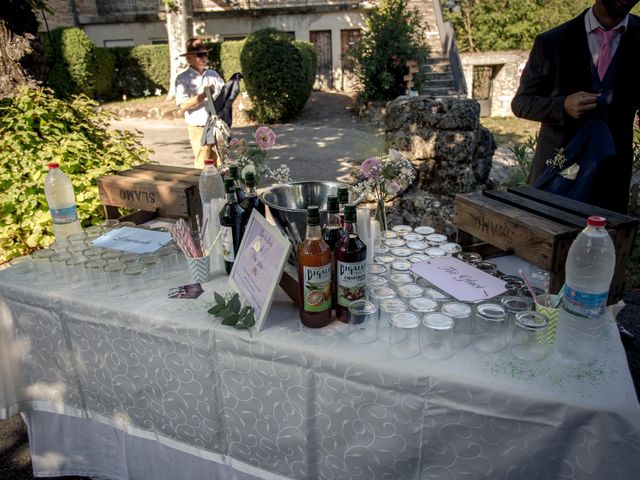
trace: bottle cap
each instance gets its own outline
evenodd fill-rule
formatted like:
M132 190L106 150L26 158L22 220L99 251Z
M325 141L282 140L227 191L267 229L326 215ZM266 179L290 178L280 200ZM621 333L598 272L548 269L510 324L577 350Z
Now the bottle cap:
M231 165L229 168L229 173L232 179L238 179L239 174L238 171L238 166L236 165Z
M351 223L355 223L356 221L356 209L355 204L347 204L344 208L344 218L345 222Z
M52 162L48 164L48 168L51 169L55 169L59 168L59 164L56 162Z
M327 198L327 212L330 213L338 213L339 211L339 200L337 195L329 195Z
M255 186L255 174L252 172L247 172L245 175L245 182L247 186L251 187Z
M339 204L344 204L348 203L349 199L349 192L348 187L344 186L342 187L338 187L337 191L337 195L339 199Z
M228 193L235 193L235 183L233 179L225 179L224 182L225 192Z
M214 159L205 159L204 162L205 165L213 165L215 164Z
M319 207L317 206L308 206L307 209L307 224L310 225L319 225Z
M604 227L606 224L606 218L599 216L591 216L589 217L588 218L587 225L591 226L600 227Z

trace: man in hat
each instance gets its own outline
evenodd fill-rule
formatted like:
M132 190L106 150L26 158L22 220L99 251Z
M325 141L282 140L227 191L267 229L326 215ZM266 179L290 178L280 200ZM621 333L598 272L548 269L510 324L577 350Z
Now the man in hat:
M190 141L194 155L194 167L203 168L205 159L215 157L210 145L200 145L205 125L208 117L206 89L209 88L214 99L224 86L224 81L218 73L208 67L208 54L210 50L205 47L201 39L197 38L190 38L186 44L186 52L180 55L185 56L190 68L178 75L175 82L176 88L176 102L180 111L184 112L185 121L187 124Z

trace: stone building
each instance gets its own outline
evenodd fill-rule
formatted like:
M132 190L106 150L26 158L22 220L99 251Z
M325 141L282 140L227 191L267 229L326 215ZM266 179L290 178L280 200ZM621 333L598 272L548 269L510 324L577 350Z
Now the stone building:
M379 0L191 0L193 7L193 34L218 40L241 40L256 30L271 27L288 32L296 39L312 42L315 46L318 60L315 88L326 90L350 90L354 87L352 67L343 55L357 44L367 17ZM48 28L75 26L83 29L98 47L109 47L167 43L166 13L163 0L49 0L49 4L55 12L54 16L47 15ZM431 49L433 66L424 66L425 70L432 72L423 93L437 95L465 95L464 82L450 23L443 20L439 0L410 0L410 5L420 11L424 21L426 41ZM46 26L43 21L40 29L45 30Z

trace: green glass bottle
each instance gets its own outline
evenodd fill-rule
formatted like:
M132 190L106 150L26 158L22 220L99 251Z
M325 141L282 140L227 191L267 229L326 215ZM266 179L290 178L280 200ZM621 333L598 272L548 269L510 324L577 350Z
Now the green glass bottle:
M244 210L239 204L236 195L236 189L234 179L226 179L224 183L226 198L226 203L220 211L219 216L221 228L221 240L225 266L225 270L228 274L231 272L242 238L244 231L245 223L243 219Z

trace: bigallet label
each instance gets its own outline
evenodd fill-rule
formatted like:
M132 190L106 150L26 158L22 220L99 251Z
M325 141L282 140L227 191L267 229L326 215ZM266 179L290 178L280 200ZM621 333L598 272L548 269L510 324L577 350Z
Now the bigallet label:
M233 243L233 236L232 227L221 226L221 238L224 260L230 262L234 262L235 258Z
M347 262L337 261L336 267L337 287L337 298L338 304L348 307L353 301L364 298L365 294L367 274L366 260L359 262Z
M311 312L321 312L331 308L331 263L318 267L303 267L304 292L304 310Z

